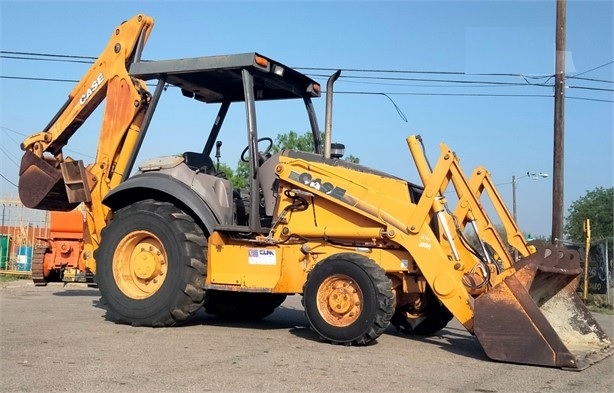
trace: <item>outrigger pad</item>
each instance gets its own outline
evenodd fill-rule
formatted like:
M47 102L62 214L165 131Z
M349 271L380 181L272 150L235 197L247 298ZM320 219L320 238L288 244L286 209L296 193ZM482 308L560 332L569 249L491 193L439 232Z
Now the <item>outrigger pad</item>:
M67 196L66 189L60 169L56 168L44 159L37 156L30 151L26 151L22 157L19 175L18 191L21 202L28 208L44 210L65 211L70 211L77 207L80 203L70 203Z
M474 332L488 357L495 360L517 363L557 367L574 370L582 370L614 353L612 341L599 326L576 292L581 272L579 254L575 251L550 246L538 247L537 252L522 260L516 266L517 271L487 292L476 299L474 303Z

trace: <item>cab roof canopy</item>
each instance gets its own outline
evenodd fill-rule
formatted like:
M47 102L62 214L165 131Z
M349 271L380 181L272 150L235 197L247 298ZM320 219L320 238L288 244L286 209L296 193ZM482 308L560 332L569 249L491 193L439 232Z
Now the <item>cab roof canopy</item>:
M319 84L304 74L256 53L250 53L169 60L141 61L131 64L129 71L130 75L143 80L164 79L166 83L181 88L184 95L208 103L219 103L225 101L245 101L242 74L243 69L248 70L253 77L254 91L255 100L271 100L310 97L320 97L320 91Z

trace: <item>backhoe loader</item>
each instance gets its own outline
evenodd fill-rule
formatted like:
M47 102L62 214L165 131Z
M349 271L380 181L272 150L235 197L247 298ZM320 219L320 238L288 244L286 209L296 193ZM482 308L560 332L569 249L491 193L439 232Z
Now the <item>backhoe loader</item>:
M300 294L309 326L330 344L361 345L373 342L392 324L406 334L433 335L455 318L478 339L488 357L500 361L581 370L613 353L612 343L575 293L580 272L578 254L550 245L532 247L525 241L483 167L477 168L470 177L464 175L455 152L443 144L433 167L426 156L421 136L413 135L405 139L420 177L420 184L341 159L344 145L331 143L333 84L341 71L329 77L326 94L325 133L322 142L312 99L320 97L321 85L295 70L258 53L147 61L140 58L153 24L153 19L140 14L116 27L103 53L70 94L67 102L44 130L24 139L19 182L20 198L27 207L54 210L71 210L79 203L86 205L87 227L83 256L86 267L85 275L97 283L110 320L136 326L165 327L183 323L199 309L224 318L251 320L267 317L290 295ZM132 174L136 157L161 97L180 92L185 98L220 107L201 150L144 160ZM256 110L264 101L301 102L313 137L314 152L283 150L271 155L272 138L259 136ZM217 169L211 157L220 155L221 137L237 140L233 130L221 132L230 104L244 106L246 146L239 158L249 164L249 189L239 193ZM106 97L96 159L91 165L63 156L63 149L77 129ZM482 202L487 197L506 230L506 240L499 236ZM477 247L468 242L463 233L471 228L480 240ZM511 258L510 245L523 256L518 262ZM151 95L146 83L156 84Z

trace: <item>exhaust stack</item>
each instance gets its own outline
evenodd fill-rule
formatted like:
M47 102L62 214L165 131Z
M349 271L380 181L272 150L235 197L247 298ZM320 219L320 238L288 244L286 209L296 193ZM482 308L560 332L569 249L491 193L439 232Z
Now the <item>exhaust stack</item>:
M338 79L341 73L341 70L337 70L334 74L330 76L327 82L326 97L325 127L324 144L324 158L331 158L331 145L332 123L332 117L333 95L333 86L334 82Z

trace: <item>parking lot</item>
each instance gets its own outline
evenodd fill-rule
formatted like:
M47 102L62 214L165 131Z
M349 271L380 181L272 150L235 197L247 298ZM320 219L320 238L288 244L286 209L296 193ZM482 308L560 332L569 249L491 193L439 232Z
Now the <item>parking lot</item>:
M494 362L486 358L478 342L454 321L437 336L417 339L401 336L391 327L375 344L364 347L337 346L324 343L308 328L298 296L290 297L274 314L259 322L246 324L224 322L201 311L185 326L173 328L141 328L115 324L106 320L97 289L75 284L34 287L27 279L3 284L0 290L0 392L87 392L92 391L127 392L208 392L266 391L275 392L395 391L402 392L609 392L613 390L614 356L580 372ZM597 314L596 319L610 336L614 336L614 316Z

